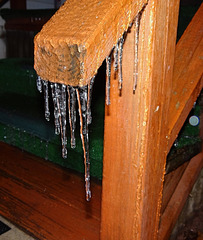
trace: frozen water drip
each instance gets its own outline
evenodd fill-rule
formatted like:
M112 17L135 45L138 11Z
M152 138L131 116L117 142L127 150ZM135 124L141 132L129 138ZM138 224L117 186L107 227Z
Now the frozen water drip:
M86 199L88 202L91 198L90 181L90 169L89 146L89 138L88 125L92 122L91 109L91 103L93 87L95 75L89 82L86 86L81 87L75 86L67 86L63 84L55 83L50 82L52 101L53 99L54 112L55 134L60 135L61 133L62 155L63 158L67 158L67 133L66 129L67 121L67 99L68 101L68 114L70 127L71 141L71 149L76 147L75 131L76 127L76 105L78 102L78 109L80 121L80 136L81 138L84 156L85 176L85 181ZM110 106L110 89L111 71L112 55L114 59L114 65L113 67L116 74L118 71L118 87L121 91L123 83L122 67L123 53L123 49L125 38L126 31L124 32L121 38L117 42L110 54L110 55L106 57L106 104ZM135 18L134 23L134 69L133 92L136 88L138 76L138 55L139 33L140 23L142 14L147 4L145 4L142 9ZM48 122L50 120L49 101L49 94L48 81L42 80L40 76L38 76L36 82L37 88L40 92L44 91L45 107L45 117ZM48 145L46 145L46 149L48 149ZM132 22L130 26L132 26Z
M93 86L95 78L95 75L90 81L90 83L88 85L88 92L87 107L87 121L88 125L91 124L92 120L91 111L91 104L92 96Z
M54 116L55 130L55 134L58 135L60 134L60 130L59 117L59 110L57 102L57 89L56 91L57 87L57 84L55 83L50 83L51 89L52 97L54 108Z
M92 122L91 109L91 103L93 87L95 76L90 80L89 84L83 87L77 87L67 86L63 84L54 83L50 82L51 92L54 108L54 112L55 134L60 135L61 133L62 155L63 158L67 158L67 133L66 129L67 119L66 120L67 112L67 98L68 100L68 114L70 126L71 138L71 148L75 148L76 144L75 138L76 120L76 101L78 101L78 110L80 118L80 133L84 154L85 176L86 200L89 201L91 197L90 184L90 169L89 148L89 144L88 125ZM39 76L37 79L37 87L40 91L40 81L43 88L45 101L45 118L48 120L50 116L49 108L48 81L42 80Z
M75 136L76 122L76 93L75 88L74 88L71 86L67 86L68 98L68 106L69 116L69 120L71 136L71 148L75 148L76 146Z
M86 86L82 87L78 87L80 88L76 89L78 104L78 108L80 119L80 134L82 142L83 149L84 155L85 175L85 182L86 196L86 200L89 201L90 201L91 197L90 182L90 168L89 149L89 139L88 132L87 113L87 103L88 87Z
M42 92L42 81L40 76L37 76L36 82L37 88L40 93Z
M140 25L142 14L146 6L145 4L142 9L137 15L135 18L134 23L134 68L133 79L134 77L133 84L133 91L135 91L137 85L138 77L138 55L139 39Z
M61 87L61 92L59 101L60 113L59 120L61 131L62 150L62 154L63 158L67 158L67 146L66 148L67 143L66 128L66 85L63 84L59 87Z
M106 58L106 105L110 105L110 87L111 71L111 55L107 57Z
M113 50L114 56L114 70L115 72L118 71L118 57L119 43L117 43Z
M49 104L49 100L48 85L48 81L44 80L42 80L42 83L44 92L45 108L45 119L48 121L50 121L50 117Z
M124 38L124 34L121 39L119 41L119 88L121 91L123 82L122 70L122 66L123 52Z

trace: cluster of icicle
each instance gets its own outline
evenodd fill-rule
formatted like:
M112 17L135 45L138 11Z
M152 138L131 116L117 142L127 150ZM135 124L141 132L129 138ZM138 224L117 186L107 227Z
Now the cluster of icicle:
M111 69L112 57L114 60L114 73L118 72L118 87L120 91L122 88L123 81L122 70L123 47L125 39L126 33L125 31L122 36L118 41L116 45L112 50L110 54L106 59L106 104L110 106L110 85L111 73ZM145 5L135 18L134 21L134 62L133 91L135 91L137 85L138 73L138 54L139 34L140 22L143 11L146 5ZM132 23L129 27L130 28L132 27Z
M91 114L91 102L92 90L95 77L92 78L90 82L87 86L79 87L66 86L65 84L54 83L41 79L39 75L37 78L37 88L40 92L44 91L45 107L45 118L48 122L50 120L49 99L49 83L51 88L51 92L54 108L55 135L61 134L62 149L62 157L67 159L67 137L66 128L67 104L68 106L68 111L70 128L71 136L71 148L75 148L76 144L75 138L76 118L76 100L77 100L80 119L80 132L84 154L85 172L86 194L86 200L89 201L91 197L90 184L90 171L89 148L88 125L90 124L92 119Z
M88 125L92 122L91 111L91 102L92 90L95 76L91 79L89 84L85 86L81 87L77 87L67 86L63 84L49 82L42 79L38 75L37 82L37 88L40 92L44 91L45 107L45 118L48 122L50 120L49 101L49 83L51 88L51 92L54 108L55 135L61 134L62 150L62 157L67 159L67 139L66 126L67 106L68 104L68 112L71 136L71 148L75 148L76 144L75 138L76 118L76 102L78 105L78 109L80 120L80 133L84 154L85 178L86 200L89 201L91 197L90 182L90 170L89 147ZM109 105L110 103L110 89L111 67L112 57L114 60L114 71L118 72L119 80L119 88L121 91L123 82L122 71L122 64L123 48L126 32L125 32L121 38L120 38L108 57L106 57L106 104ZM135 40L135 44L134 81L134 85L133 90L135 90L137 85L138 69L138 50L139 32L139 28L142 11L135 17L134 23Z

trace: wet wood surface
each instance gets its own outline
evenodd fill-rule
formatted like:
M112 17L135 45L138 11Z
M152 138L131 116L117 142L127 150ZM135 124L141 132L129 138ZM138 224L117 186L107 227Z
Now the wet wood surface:
M91 202L86 202L84 190L84 181L83 176L57 166L51 163L3 143L0 143L0 214L36 238L42 240L81 240L85 239L92 240L99 240L100 224L101 185L92 181L92 190L93 194Z

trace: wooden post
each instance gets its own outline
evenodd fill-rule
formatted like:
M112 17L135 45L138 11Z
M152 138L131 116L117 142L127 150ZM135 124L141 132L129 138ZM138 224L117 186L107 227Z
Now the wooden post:
M106 107L105 120L103 169L102 202L101 240L130 240L141 239L139 240L157 239L163 180L167 147L167 124L174 58L179 4L178 0L150 0L142 16L139 41L139 76L137 88L133 95L134 32L128 33L124 46L123 59L123 88L121 94L119 94L118 87L118 82L112 75L110 96L111 98L111 105Z

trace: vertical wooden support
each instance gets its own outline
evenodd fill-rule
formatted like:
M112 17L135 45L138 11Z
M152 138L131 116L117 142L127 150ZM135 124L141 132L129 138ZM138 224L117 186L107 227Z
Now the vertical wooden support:
M111 105L106 107L105 119L103 173L102 200L101 240L114 240L157 239L163 180L167 146L167 118L170 96L175 47L178 15L179 1L175 0L150 0L142 16L139 41L139 75L137 88L134 94L133 93L134 36L133 27L128 34L124 45L123 60L123 88L120 94L118 87L118 81L114 77L114 72L112 75L110 95L111 99Z

